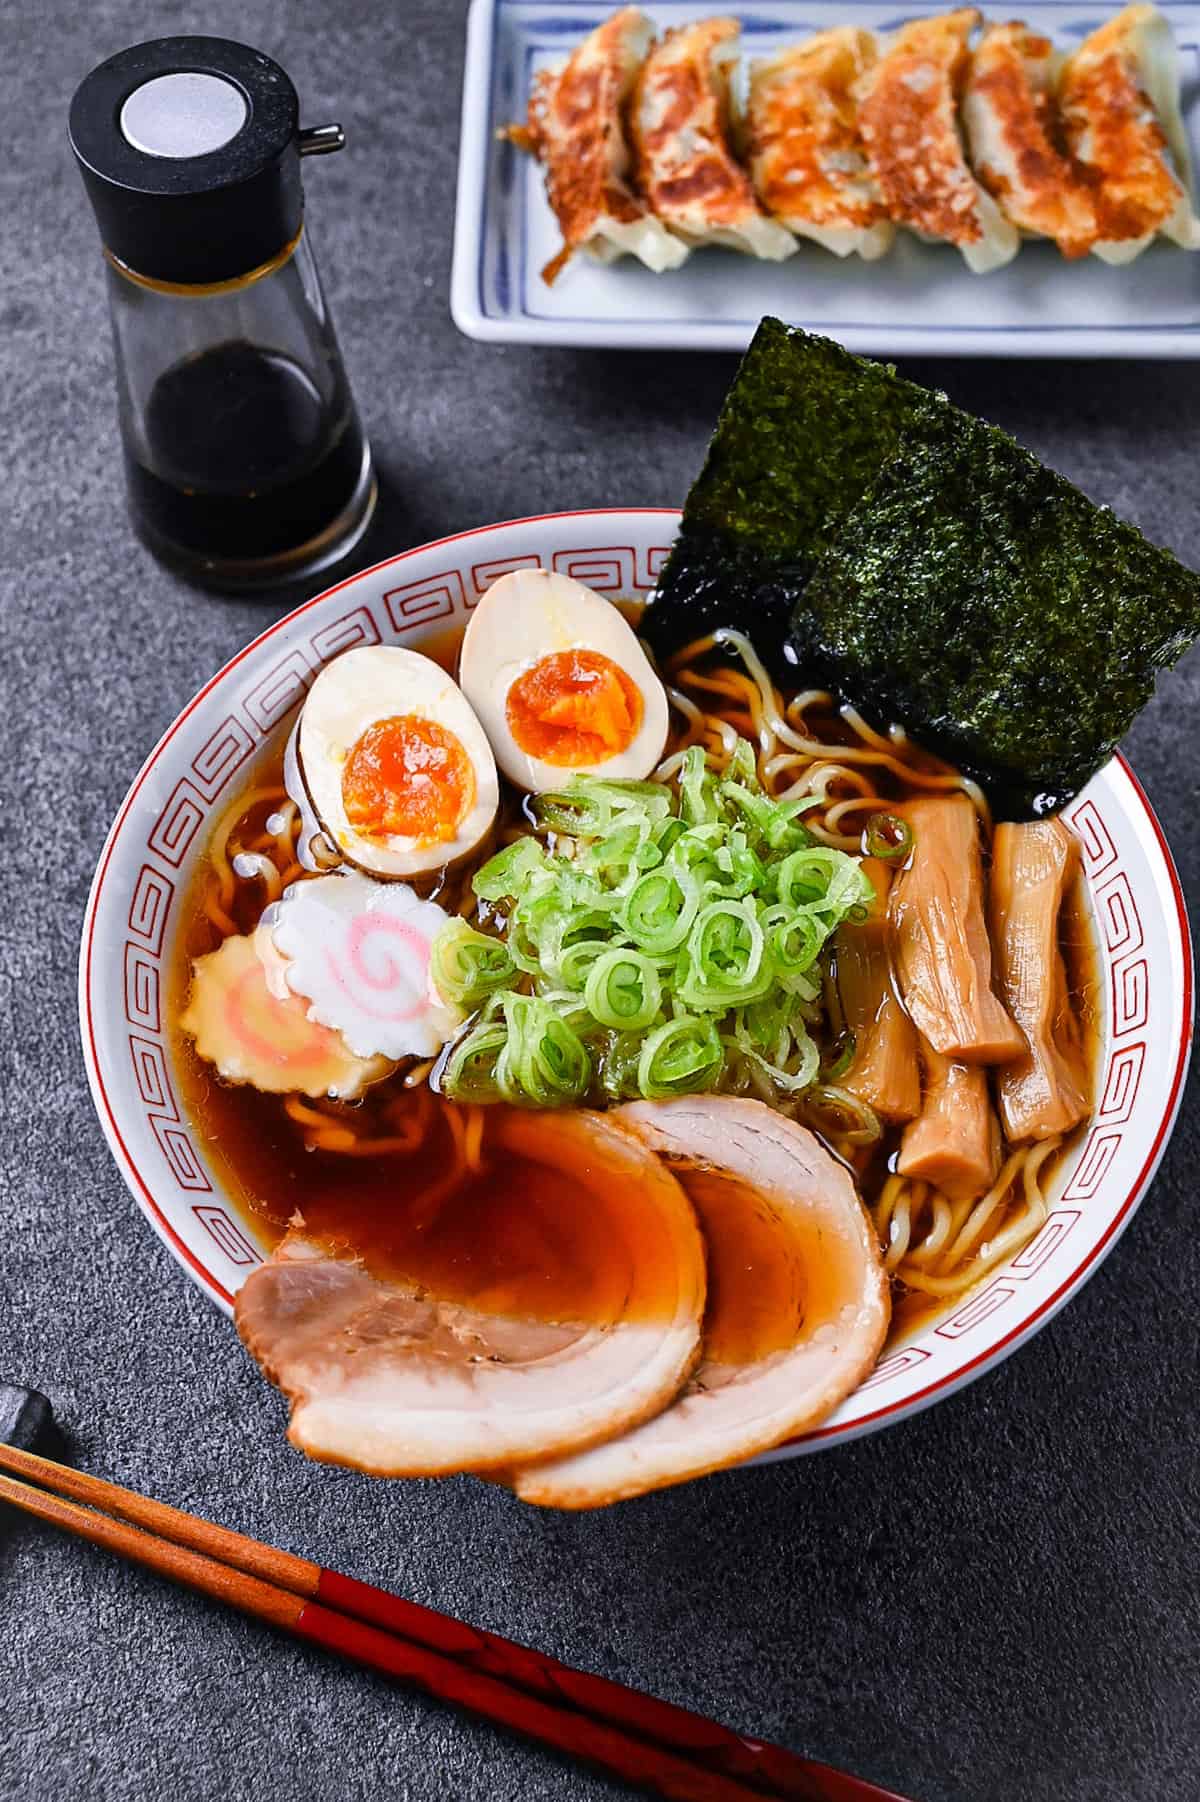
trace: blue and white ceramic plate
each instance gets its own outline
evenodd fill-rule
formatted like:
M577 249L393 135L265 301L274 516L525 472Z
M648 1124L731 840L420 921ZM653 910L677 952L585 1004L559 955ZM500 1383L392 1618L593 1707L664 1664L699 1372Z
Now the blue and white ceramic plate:
M769 313L838 339L853 351L894 354L1189 358L1200 354L1200 256L1161 242L1121 269L1091 259L1067 264L1050 244L1026 244L1012 264L983 277L971 274L953 249L902 238L883 262L842 261L810 244L782 264L762 263L719 248L695 252L683 268L657 277L629 257L606 267L580 256L549 289L539 273L560 243L536 164L495 135L501 125L523 117L533 75L543 65L566 54L614 8L603 0L473 0L468 29L452 289L453 318L467 336L490 341L648 348L745 348L760 317ZM885 32L934 5L913 4L907 11L850 0L761 0L744 11L690 0L648 0L647 10L662 29L727 9L741 12L744 54L762 54L832 25L852 23ZM1194 157L1200 163L1200 3L1159 0L1179 42L1185 115ZM1013 10L1067 48L1119 8L1027 0Z

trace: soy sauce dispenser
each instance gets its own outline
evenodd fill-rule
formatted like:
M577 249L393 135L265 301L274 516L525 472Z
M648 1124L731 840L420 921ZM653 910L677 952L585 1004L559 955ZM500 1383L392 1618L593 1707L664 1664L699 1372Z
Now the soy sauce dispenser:
M115 347L119 417L131 512L138 534L163 558L218 587L255 587L317 571L343 556L367 527L377 494L371 456L352 400L305 223L299 159L343 147L340 125L300 130L296 89L280 65L252 48L214 37L180 36L146 42L112 57L86 76L71 102L70 139L102 236Z

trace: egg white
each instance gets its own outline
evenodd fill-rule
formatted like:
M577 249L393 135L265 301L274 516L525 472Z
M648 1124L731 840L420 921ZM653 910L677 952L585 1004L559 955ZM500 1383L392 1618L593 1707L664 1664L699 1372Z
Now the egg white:
M611 602L570 577L545 570L522 569L502 576L484 595L470 620L462 647L459 675L462 688L489 738L499 766L515 785L532 792L557 791L582 774L639 780L648 777L660 759L668 735L669 711L666 693L627 620ZM507 700L513 683L546 656L575 650L590 650L608 657L636 685L642 701L642 720L633 741L622 751L592 763L566 766L546 762L520 749L508 725Z
M393 879L434 872L471 854L493 827L499 798L496 764L485 732L457 684L440 666L421 654L394 645L351 648L328 664L315 680L302 711L297 740L298 764L307 793L324 831L347 861L372 874ZM456 735L471 762L475 782L475 799L452 839L431 844L407 835L365 836L348 821L342 794L342 778L347 758L358 739L371 725L401 715L435 722Z

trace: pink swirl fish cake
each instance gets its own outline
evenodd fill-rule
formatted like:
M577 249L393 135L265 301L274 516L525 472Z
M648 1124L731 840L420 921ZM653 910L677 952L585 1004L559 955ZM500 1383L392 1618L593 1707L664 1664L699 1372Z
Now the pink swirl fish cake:
M376 881L356 871L344 871L291 885L268 915L273 944L284 961L281 976L291 993L308 1000L308 1019L337 1031L353 1053L364 1058L379 1055L395 1060L435 1056L461 1023L461 1016L438 997L430 978L430 945L449 916L435 903L419 898L407 884Z
M214 1065L226 1082L249 1085L265 1093L354 1100L372 1083L389 1074L393 1066L385 1056L353 1054L340 1033L316 1022L302 1000L278 981L278 966L266 929L260 924L252 934L230 936L214 951L195 959L188 1005L179 1022L201 1058Z

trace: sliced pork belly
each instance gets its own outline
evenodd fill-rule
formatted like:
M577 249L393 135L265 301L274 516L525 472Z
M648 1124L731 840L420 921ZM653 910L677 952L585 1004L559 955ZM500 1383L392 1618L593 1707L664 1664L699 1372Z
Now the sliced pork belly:
M1177 51L1170 25L1152 5L1132 5L1091 34L1066 61L1059 76L1058 99L1069 150L1083 164L1093 183L1099 218L1094 254L1111 264L1131 261L1160 233L1185 248L1200 249L1200 225L1192 206L1190 157L1180 107Z
M535 79L525 126L510 130L509 137L536 155L544 170L548 197L563 236L563 249L541 272L550 284L574 252L585 251L604 263L628 252L657 272L677 267L687 258L688 246L666 231L634 194L627 180L630 158L623 125L623 111L639 67L653 40L655 29L638 7L622 7L588 36L560 71L541 71Z
M896 968L905 1008L925 1038L943 1057L985 1064L1009 1062L1025 1050L1023 1037L992 989L992 957L984 914L984 885L977 813L966 795L959 793L915 799L900 809L913 831L914 843L909 862L893 884L889 900Z
M891 976L891 932L888 917L888 895L893 873L882 859L865 858L861 867L873 884L876 896L863 921L843 923L836 934L836 969L838 990L847 1029L854 1039L854 1056L839 1085L891 1122L911 1120L921 1109L921 1084L917 1032L896 993Z
M1054 90L1060 58L1050 40L1032 32L1020 21L989 26L971 59L961 106L973 171L1019 230L1054 240L1065 257L1072 259L1088 254L1098 238L1098 217L1093 191L1080 165L1061 148Z
M854 87L876 58L874 35L855 26L819 32L799 45L751 63L745 127L750 169L756 192L769 212L795 234L814 240L839 256L856 254L869 261L886 253L896 231L869 165L858 124Z
M637 78L629 111L637 188L659 219L694 243L726 245L769 260L782 260L797 248L793 235L763 212L746 173L734 157L730 142L729 66L736 58L740 27L734 18L711 18L666 34L648 55Z
M957 109L968 60L968 41L981 16L971 8L904 25L858 83L859 125L871 168L892 218L925 238L957 246L971 270L982 274L1011 260L1019 247L1019 235L969 169L958 128Z
M1006 1133L1012 1141L1055 1137L1069 1131L1090 1112L1082 1030L1072 1005L1060 938L1060 922L1064 901L1078 871L1078 844L1059 819L1023 824L1001 824L995 831L990 879L990 920L998 987L1027 1041L1027 1052L997 1072L999 1106Z
M690 1374L698 1355L706 1290L704 1250L693 1209L678 1182L637 1136L604 1116L583 1111L533 1114L498 1109L489 1126L499 1146L561 1175L563 1208L603 1209L606 1226L628 1260L628 1277L607 1317L594 1321L523 1317L494 1293L441 1298L399 1272L371 1273L345 1244L315 1241L299 1225L248 1279L237 1297L236 1322L247 1349L292 1402L289 1440L312 1457L382 1475L433 1475L506 1466L575 1451L635 1426L667 1404Z
M874 1365L890 1319L890 1296L878 1246L848 1171L808 1131L755 1101L699 1096L675 1101L634 1103L616 1110L615 1117L667 1163L684 1184L700 1216L709 1255L709 1297L701 1362L674 1404L635 1430L577 1456L517 1471L508 1478L523 1500L575 1509L603 1505L734 1464L816 1424L834 1409Z
M929 1183L952 1201L973 1200L987 1192L998 1176L1000 1161L1000 1129L989 1096L986 1071L982 1067L945 1058L926 1042L922 1042L921 1055L925 1084L921 1114L903 1132L897 1164L898 1174Z

